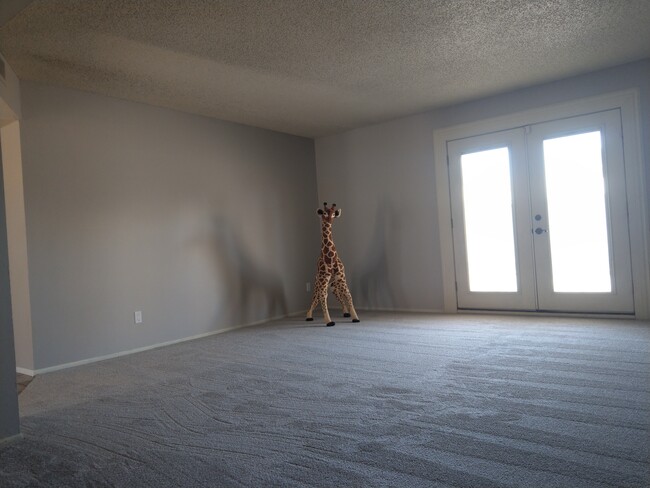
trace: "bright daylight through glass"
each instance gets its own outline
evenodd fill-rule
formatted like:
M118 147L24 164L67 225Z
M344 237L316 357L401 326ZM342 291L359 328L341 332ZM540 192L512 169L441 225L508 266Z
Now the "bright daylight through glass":
M544 157L549 220L549 233L552 261L553 286L555 292L612 292L606 211L605 188L601 150L601 133L597 131L552 139L544 141Z
M469 279L469 287L471 292L517 292L517 286L510 167L508 147L462 155L461 162L463 198Z

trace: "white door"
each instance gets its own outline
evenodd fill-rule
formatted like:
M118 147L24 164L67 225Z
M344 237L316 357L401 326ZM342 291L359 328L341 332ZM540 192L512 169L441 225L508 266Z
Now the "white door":
M450 185L452 192L452 220L455 254L458 306L462 308L529 310L536 310L536 295L534 277L533 239L530 230L528 171L527 165L516 162L526 160L524 129L520 128L451 142L448 146Z
M567 312L634 313L620 115L618 109L448 142L448 149L458 309L533 310Z

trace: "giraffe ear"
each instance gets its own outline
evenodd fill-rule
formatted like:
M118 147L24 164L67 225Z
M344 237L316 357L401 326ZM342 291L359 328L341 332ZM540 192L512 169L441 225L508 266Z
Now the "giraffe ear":
M322 209L318 209L317 212L318 215L322 215L323 214L323 210Z
M334 214L335 219L336 218L340 217L342 212L341 209L337 209Z

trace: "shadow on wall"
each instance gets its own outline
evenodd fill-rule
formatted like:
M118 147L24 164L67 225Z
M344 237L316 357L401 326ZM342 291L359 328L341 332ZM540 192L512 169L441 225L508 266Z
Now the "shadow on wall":
M360 307L371 309L394 309L402 303L400 288L394 286L390 271L389 256L399 256L400 246L399 222L396 210L388 200L382 200L377 208L374 230L360 272L358 282L358 303Z
M218 277L225 277L226 282L223 287L226 291L226 296L220 301L225 304L228 309L229 321L232 325L242 325L279 316L288 315L287 306L283 283L278 272L273 271L259 261L255 259L248 246L241 237L240 233L225 217L216 217L213 222L213 243L218 262L216 272Z

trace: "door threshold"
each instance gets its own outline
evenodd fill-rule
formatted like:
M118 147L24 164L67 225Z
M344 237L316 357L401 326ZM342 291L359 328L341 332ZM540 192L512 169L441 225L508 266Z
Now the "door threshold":
M627 314L621 313L568 312L532 310L528 311L518 310L495 310L473 309L462 309L458 308L456 313L490 315L502 315L525 316L552 317L577 318L589 318L614 319L637 320L634 313Z

